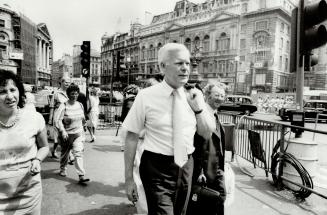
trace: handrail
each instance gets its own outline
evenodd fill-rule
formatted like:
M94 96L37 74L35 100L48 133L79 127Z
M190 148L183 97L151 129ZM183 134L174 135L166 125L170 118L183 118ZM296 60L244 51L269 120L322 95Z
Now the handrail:
M255 119L257 121L267 123L272 123L278 125L285 126L290 128L294 128L301 129L306 131L318 133L327 135L327 131L317 130L309 128L302 127L300 126L290 125L289 123L285 122L272 121L260 119L256 118L252 116L245 116L245 118L251 119ZM237 116L237 114L232 114L224 112L220 112L220 114L224 114L232 116ZM242 116L238 115L239 116L241 117ZM322 115L321 113L320 115Z
M318 113L315 120L315 125L314 129L316 130L318 121L319 120L319 116L327 116L327 114ZM315 138L315 132L313 135L313 141Z

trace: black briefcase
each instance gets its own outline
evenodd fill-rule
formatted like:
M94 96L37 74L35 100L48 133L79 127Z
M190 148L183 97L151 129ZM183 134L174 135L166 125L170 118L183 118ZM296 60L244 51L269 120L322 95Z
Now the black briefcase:
M203 214L207 215L212 214L217 214L223 204L221 199L220 194L218 191L211 189L203 185L199 185L195 184L197 185L192 185L191 196L188 205L188 214Z

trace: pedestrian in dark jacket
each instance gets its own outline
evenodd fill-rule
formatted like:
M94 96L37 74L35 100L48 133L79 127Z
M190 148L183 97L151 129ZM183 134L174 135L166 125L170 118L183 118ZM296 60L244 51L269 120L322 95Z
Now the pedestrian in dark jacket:
M218 118L217 109L224 100L225 96L225 92L224 87L210 84L204 88L204 92L207 108L212 114L216 121L216 129L213 133L211 139L206 140L196 133L194 137L194 142L195 150L193 154L194 162L193 178L192 181L193 184L205 182L206 186L210 188L219 192L220 198L217 208L197 208L201 211L197 211L196 207L192 207L192 193L190 199L190 206L188 210L188 215L199 214L199 213L209 215L220 215L224 214L224 202L226 198L226 192L224 178L225 135L224 130Z

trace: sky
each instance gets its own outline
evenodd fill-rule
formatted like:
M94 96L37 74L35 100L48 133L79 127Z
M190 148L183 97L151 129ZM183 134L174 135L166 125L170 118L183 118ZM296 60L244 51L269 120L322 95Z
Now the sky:
M106 32L109 36L117 32L129 32L131 22L138 20L143 24L149 24L153 15L156 15L173 11L175 4L178 0L0 0L0 3L6 3L14 9L18 10L33 21L36 24L45 23L53 40L54 54L54 61L60 59L64 53L72 55L73 45L77 45L82 44L82 41L87 40L91 41L91 48L100 52L101 42L101 38ZM195 3L200 3L206 0L191 0Z

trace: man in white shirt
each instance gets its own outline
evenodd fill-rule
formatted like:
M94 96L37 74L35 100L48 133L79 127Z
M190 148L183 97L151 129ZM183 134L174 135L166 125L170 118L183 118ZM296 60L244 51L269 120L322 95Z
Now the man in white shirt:
M53 125L54 133L54 145L52 151L52 157L55 158L59 158L56 154L56 149L59 144L59 132L58 127L59 129L58 122L59 118L58 109L60 105L60 104L65 103L68 99L67 95L66 94L66 90L70 84L70 78L65 76L61 78L60 87L54 94L51 101L50 106L50 113L49 120L48 124Z
M137 96L132 107L124 121L123 126L127 131L125 143L125 180L127 196L129 200L134 202L138 199L136 187L133 177L133 165L139 134L143 129L145 130L144 143L144 151L141 159L140 170L140 174L146 195L149 215L156 214L185 214L190 192L191 181L193 170L193 159L191 155L194 151L193 140L196 131L202 136L208 140L215 128L215 120L211 117L209 112L206 107L202 92L195 88L186 91L183 86L187 83L190 71L190 52L184 45L175 43L167 43L158 51L158 60L160 69L164 74L164 81L153 86L140 91ZM180 99L179 105L182 110L180 116L174 116L179 118L183 125L181 130L182 138L180 141L187 153L186 163L179 167L174 160L174 147L176 143L173 143L174 137L173 124L173 98L177 93Z

